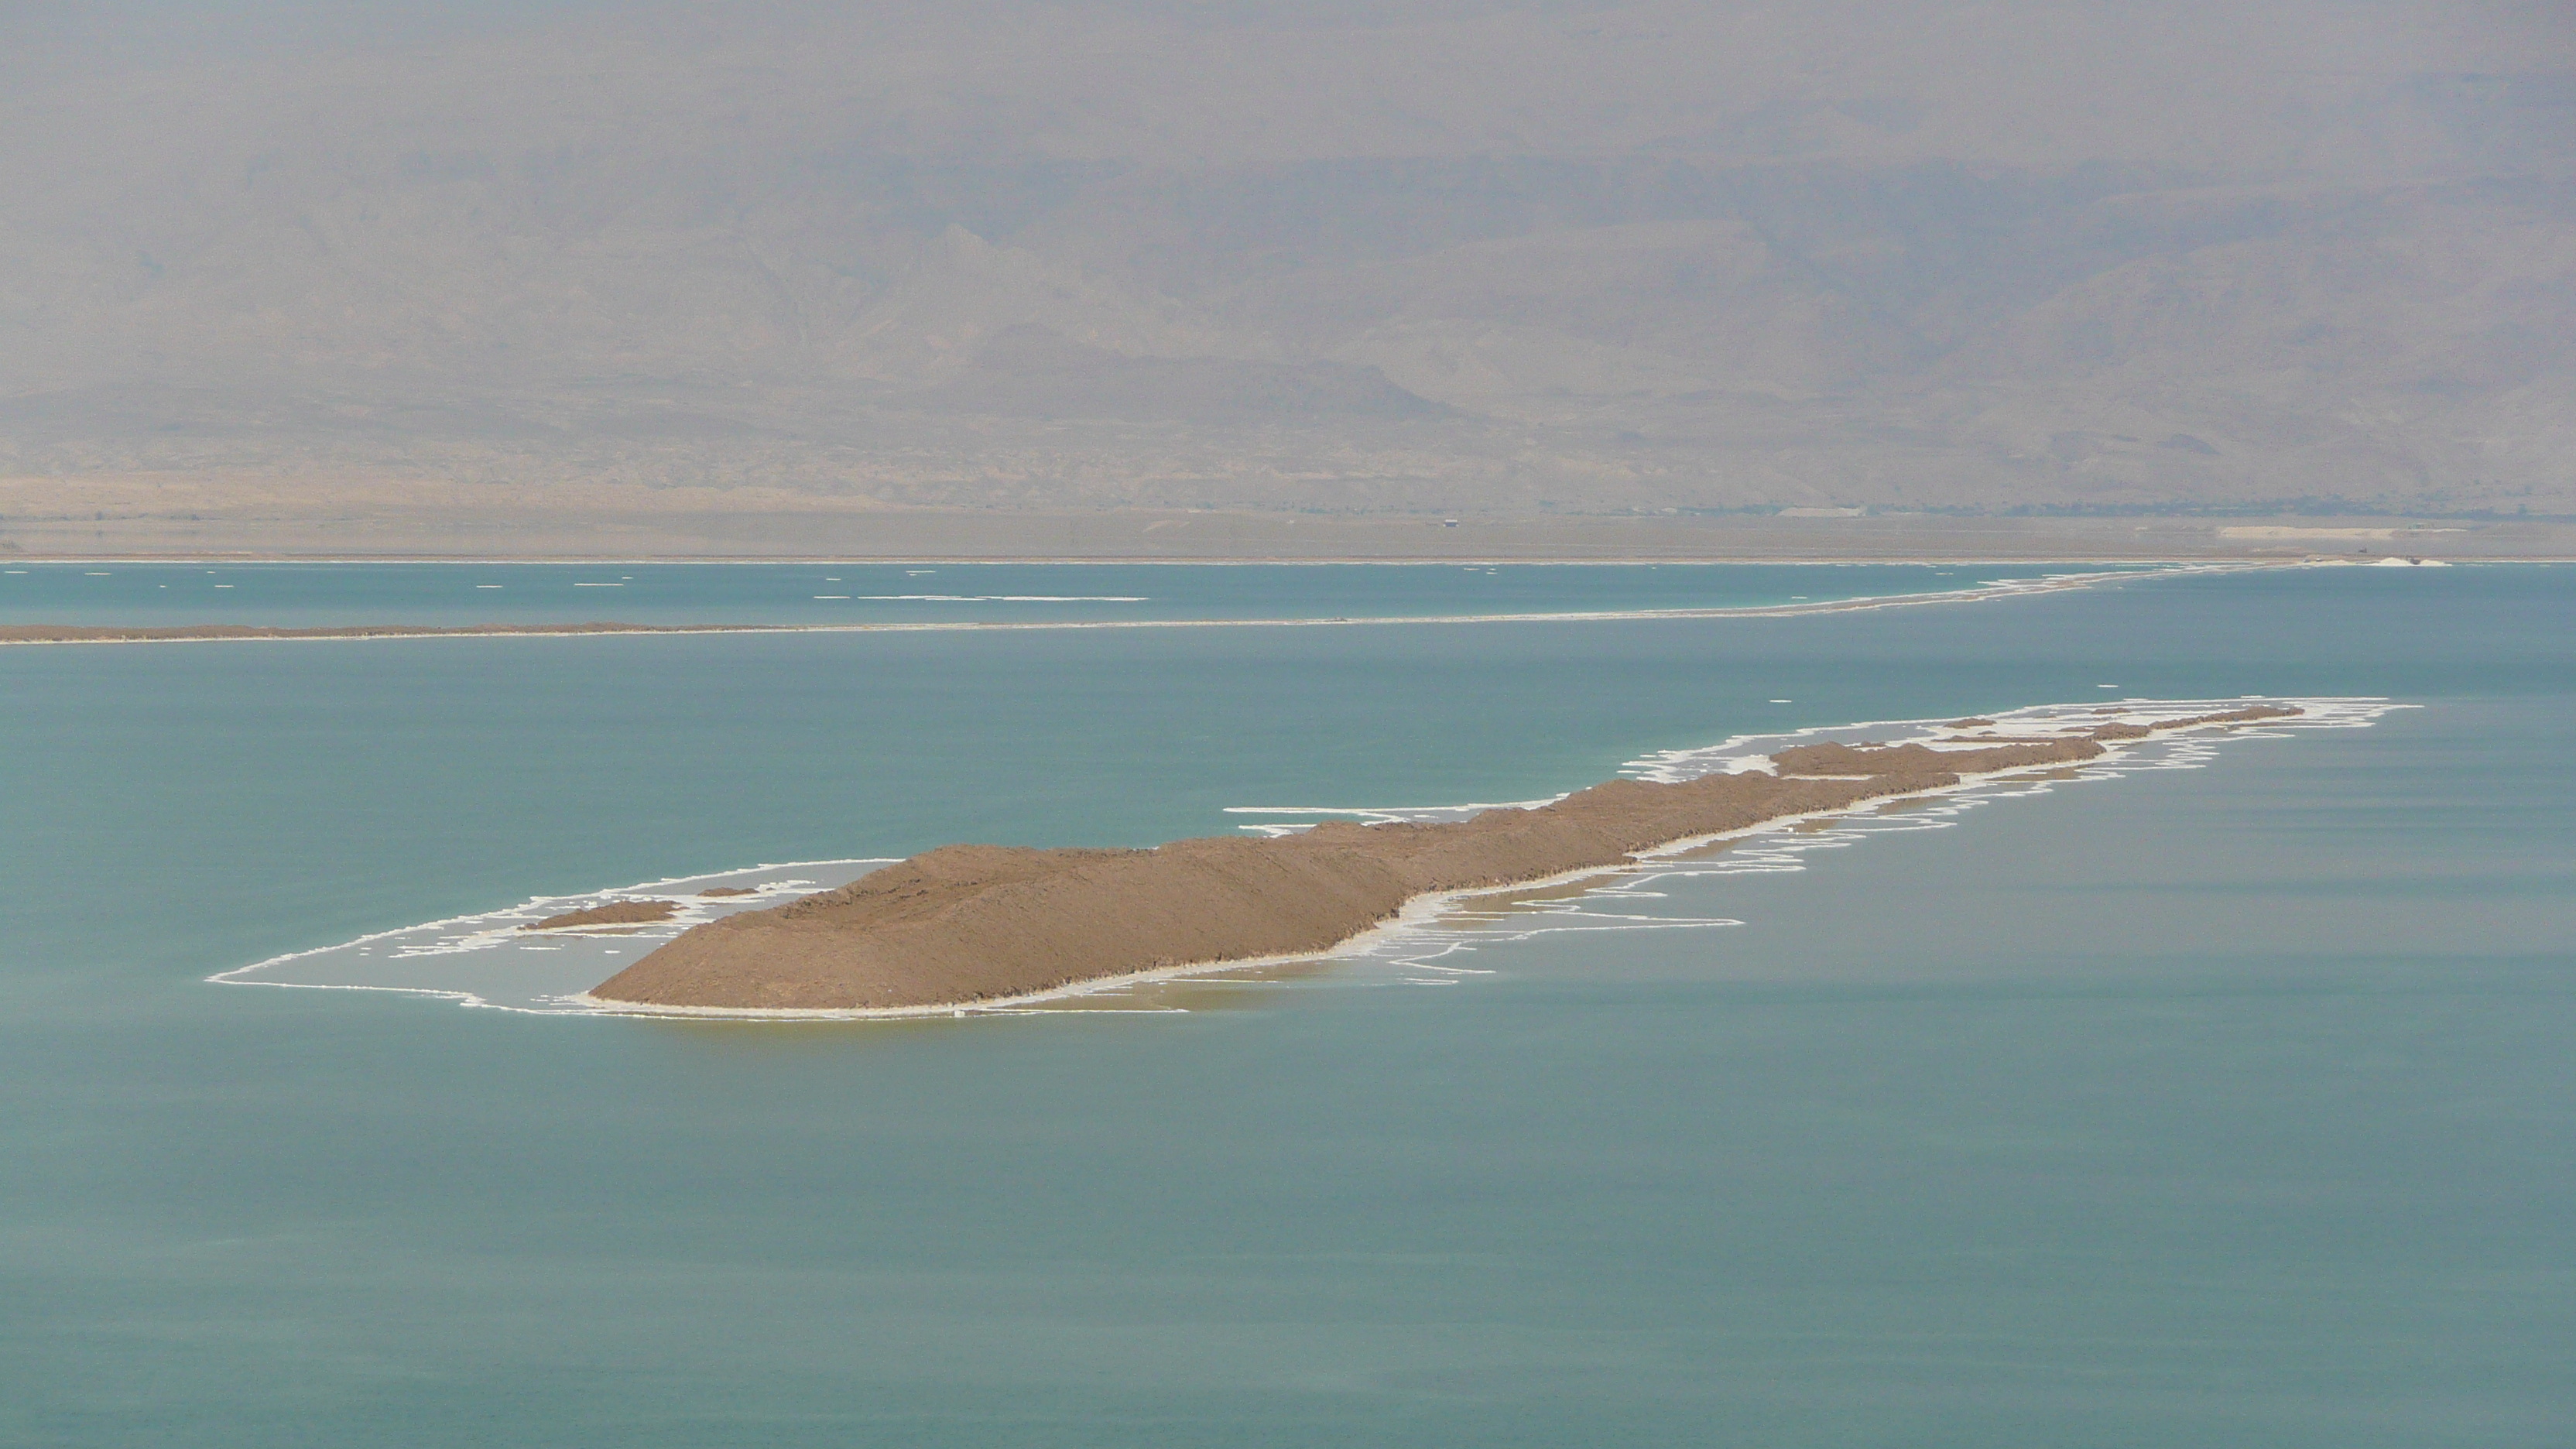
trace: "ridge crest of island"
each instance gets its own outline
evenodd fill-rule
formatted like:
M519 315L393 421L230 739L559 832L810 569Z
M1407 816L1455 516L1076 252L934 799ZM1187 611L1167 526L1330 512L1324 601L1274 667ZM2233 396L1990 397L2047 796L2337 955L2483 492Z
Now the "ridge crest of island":
M987 1004L1163 970L1322 954L1394 917L1408 901L1426 895L1494 889L1623 864L1640 852L1881 799L1943 790L1970 776L2091 760L2115 742L2169 730L2298 716L2298 708L2257 705L2150 725L2111 723L2070 735L2036 739L1958 738L1952 746L1812 744L1777 751L1771 772L1719 773L1674 783L1616 779L1535 808L1499 807L1458 823L1329 823L1283 837L1195 837L1148 849L1060 849L953 844L889 865L834 890L696 925L586 993L602 1006L673 1010L884 1011Z

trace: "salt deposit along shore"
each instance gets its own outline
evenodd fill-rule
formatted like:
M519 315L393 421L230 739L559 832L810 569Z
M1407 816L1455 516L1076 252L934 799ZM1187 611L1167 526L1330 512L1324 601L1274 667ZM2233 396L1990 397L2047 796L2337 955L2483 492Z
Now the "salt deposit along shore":
M1321 954L1395 917L1410 901L1616 867L1641 852L1879 800L1945 790L1970 777L2095 760L2112 744L2173 730L2223 727L2300 715L2292 706L2256 706L2149 723L2106 723L2042 738L1998 736L1984 721L1963 721L1941 740L1893 745L1814 744L1780 749L1760 768L1673 782L1616 779L1535 808L1495 808L1458 823L1332 823L1269 839L1193 838L1150 849L1044 849L967 845L943 847L870 873L847 885L765 910L741 912L691 928L586 993L599 1007L669 1011L900 1012L988 1005L1130 976Z

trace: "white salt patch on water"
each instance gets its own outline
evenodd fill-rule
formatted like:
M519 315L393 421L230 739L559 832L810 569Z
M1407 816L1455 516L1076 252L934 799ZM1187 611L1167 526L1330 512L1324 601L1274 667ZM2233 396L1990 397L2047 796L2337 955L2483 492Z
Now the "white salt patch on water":
M303 988L387 991L446 997L465 1005L538 1013L595 1011L565 999L603 981L639 954L702 922L833 888L888 862L880 859L771 865L653 882L579 895L540 897L504 910L430 922L316 950L293 953L208 978L221 983ZM676 908L671 919L639 925L561 928L540 933L522 929L548 917L625 900L668 901ZM708 899L701 893L717 887L750 887L756 895Z

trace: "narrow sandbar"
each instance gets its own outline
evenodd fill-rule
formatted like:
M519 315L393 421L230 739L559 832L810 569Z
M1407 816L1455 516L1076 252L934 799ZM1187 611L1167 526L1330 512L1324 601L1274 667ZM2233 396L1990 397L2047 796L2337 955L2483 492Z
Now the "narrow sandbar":
M669 900L642 900L628 899L610 902L599 906L561 913L521 927L522 930L554 930L589 927L638 925L669 920L677 913L677 906Z

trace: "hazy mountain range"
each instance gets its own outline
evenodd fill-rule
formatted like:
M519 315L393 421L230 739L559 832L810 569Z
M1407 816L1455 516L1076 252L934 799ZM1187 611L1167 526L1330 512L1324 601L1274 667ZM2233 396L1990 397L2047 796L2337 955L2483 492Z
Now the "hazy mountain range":
M397 490L408 482L790 488L903 503L1541 509L2232 506L2318 498L2392 509L2576 512L2576 13L2561 4L1266 4L1147 0L1115 5L16 6L0 19L0 477L211 480L284 472Z

